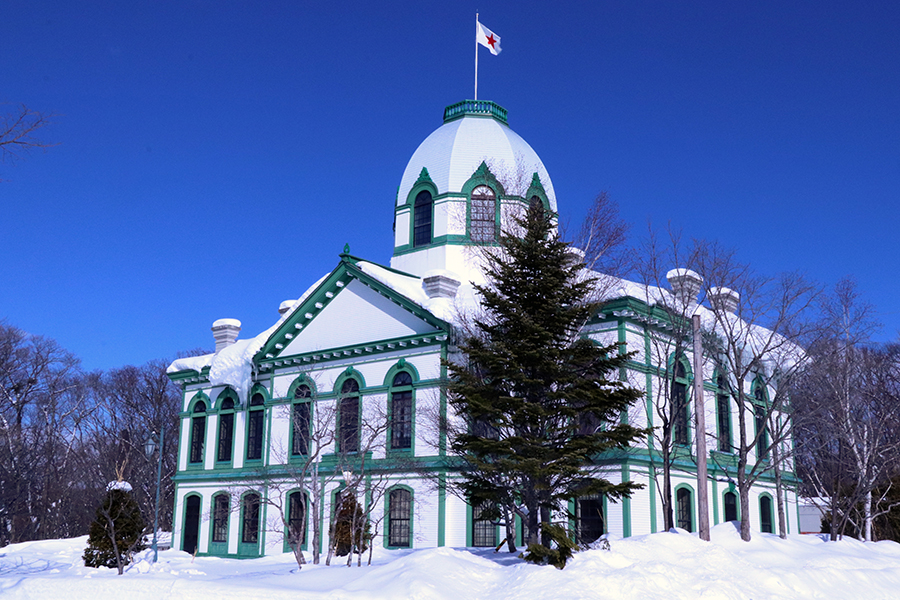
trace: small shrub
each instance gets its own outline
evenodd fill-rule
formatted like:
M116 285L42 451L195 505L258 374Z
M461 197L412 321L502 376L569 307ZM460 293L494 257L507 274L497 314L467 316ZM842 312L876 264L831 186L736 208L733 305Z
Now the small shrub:
M566 529L560 525L541 523L541 529L544 534L548 535L551 541L550 549L541 544L529 544L525 552L521 556L525 561L540 565L552 565L558 569L562 569L566 566L567 562L581 547L571 539Z

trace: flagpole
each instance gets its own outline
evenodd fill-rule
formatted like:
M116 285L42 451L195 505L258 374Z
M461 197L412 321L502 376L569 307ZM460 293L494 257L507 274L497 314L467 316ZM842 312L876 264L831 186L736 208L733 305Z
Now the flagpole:
M476 31L475 54L475 79L474 100L477 100L478 80L478 23L478 14L476 11Z

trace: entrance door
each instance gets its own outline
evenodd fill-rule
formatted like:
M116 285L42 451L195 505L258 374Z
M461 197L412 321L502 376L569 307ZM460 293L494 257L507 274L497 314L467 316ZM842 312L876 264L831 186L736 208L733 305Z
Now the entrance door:
M199 536L201 499L197 496L188 496L186 503L185 520L184 524L182 549L191 554L196 553Z

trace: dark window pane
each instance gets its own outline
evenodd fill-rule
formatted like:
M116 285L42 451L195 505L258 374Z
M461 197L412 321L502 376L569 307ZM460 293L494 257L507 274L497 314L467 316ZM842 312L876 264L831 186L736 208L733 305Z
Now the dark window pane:
M418 247L424 245L431 243L432 239L433 203L431 194L427 191L422 191L416 196L414 208L414 246Z
M289 545L293 546L298 543L302 545L306 543L306 528L305 524L306 508L307 503L305 494L301 492L293 492L289 497L289 510L288 514L289 520L288 524L289 532Z
M672 385L672 421L674 443L680 445L688 445L688 424L686 395L687 385L676 380Z
M251 400L250 405L253 406L260 406L264 405L264 398L262 394L256 393L258 394L254 394Z
M398 547L411 547L411 522L412 496L410 491L400 489L391 491L389 498L389 546Z
M392 392L391 399L391 449L406 449L411 448L412 434L412 391Z
M260 509L260 497L255 494L249 494L244 497L243 504L242 542L256 544L258 541Z
M221 406L221 410L232 410L234 407L234 402L231 398L228 398L224 399Z
M575 509L576 507L576 522L578 541L585 544L595 542L604 532L604 522L602 497L598 495L576 498Z
M262 448L264 421L264 410L257 409L249 411L248 424L248 435L247 460L256 460L261 458L262 452Z
M725 521L734 521L738 520L737 507L737 496L732 492L727 492L724 496Z
M717 385L719 389L717 396L718 437L718 449L723 452L731 452L730 404L729 399L730 399L725 378L720 376L717 381Z
M773 533L772 504L771 499L767 496L761 496L760 501L761 527L761 531L767 533Z
M340 452L359 452L359 396L350 396L342 399L340 403Z
M292 407L292 424L293 428L292 447L292 456L308 455L309 451L310 415L310 405L307 401L302 403L294 403Z
M214 497L213 520L213 533L212 542L227 542L228 521L229 511L229 496L221 494Z
M411 375L407 372L403 371L398 373L394 377L392 385L393 387L412 386L412 379Z
M219 433L218 438L217 461L231 461L232 457L233 433L234 413L225 413L219 415Z
M203 448L205 439L206 421L206 416L192 417L191 445L190 448L190 463L201 463L203 460Z

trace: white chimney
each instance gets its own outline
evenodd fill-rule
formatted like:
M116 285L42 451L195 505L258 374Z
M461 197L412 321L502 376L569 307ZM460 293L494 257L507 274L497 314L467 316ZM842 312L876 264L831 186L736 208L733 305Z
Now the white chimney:
M211 329L216 343L215 351L218 352L224 348L235 343L241 328L241 322L236 319L224 318L215 321Z
M719 310L723 310L730 313L735 313L738 307L740 296L736 291L726 287L712 287L709 294L710 301L714 309Z
M670 271L665 275L674 293L677 300L681 303L682 307L686 308L697 302L697 297L702 287L703 279L700 275L693 271L685 268L677 268Z
M430 298L454 298L461 283L458 279L451 277L452 273L440 270L434 270L426 273L423 279L423 286L426 293Z

